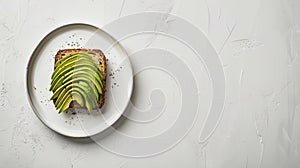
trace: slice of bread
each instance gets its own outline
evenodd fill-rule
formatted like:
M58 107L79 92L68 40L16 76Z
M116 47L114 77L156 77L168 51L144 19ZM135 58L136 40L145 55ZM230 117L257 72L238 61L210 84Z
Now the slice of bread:
M102 82L103 86L102 90L103 90L101 95L99 95L98 106L98 108L100 108L104 105L105 101L106 83L106 58L102 51L98 49L62 49L64 50L59 50L55 56L55 62L54 64L59 60L65 56L66 56L72 53L82 52L87 53L93 55L93 59L97 64L99 68L102 75ZM80 105L75 102L72 102L69 108L82 108ZM53 100L54 102L57 100ZM55 70L55 67L54 68Z

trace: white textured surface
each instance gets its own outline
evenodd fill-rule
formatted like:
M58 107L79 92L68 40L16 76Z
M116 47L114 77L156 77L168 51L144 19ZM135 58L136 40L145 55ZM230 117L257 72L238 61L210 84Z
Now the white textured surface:
M269 168L295 168L300 167L300 128L299 103L300 85L299 70L300 64L298 56L300 41L299 30L300 18L300 1L294 0L189 0L156 0L152 1L138 0L123 0L57 1L18 0L6 1L1 0L0 7L0 68L1 93L0 102L0 167L109 167L113 168L154 167L164 167L250 168L254 167ZM211 96L210 83L203 71L201 66L191 66L191 69L198 71L201 94L199 114L194 126L184 139L170 150L164 153L149 157L137 159L119 156L101 148L96 143L76 140L63 137L51 131L40 122L34 114L28 104L25 87L25 72L27 62L32 52L41 39L50 31L57 27L68 23L79 22L90 23L97 26L105 25L123 16L145 11L153 11L168 12L188 20L204 32L218 53L223 64L226 80L226 93L225 110L219 125L207 141L199 144L199 137ZM173 46L176 53L184 50L176 51L176 43L169 44L162 38L154 38L152 34L141 37L137 36L129 39L124 43L131 53L143 47L164 46ZM121 128L127 134L137 136L147 136L158 133L162 126L168 127L170 123L163 122L167 119L163 117L159 120L143 127L135 123L128 124ZM158 84L169 83L172 87L175 82L161 74L160 78L165 80L157 80ZM143 107L147 105L147 100L137 105ZM192 62L192 58L186 58L188 62Z

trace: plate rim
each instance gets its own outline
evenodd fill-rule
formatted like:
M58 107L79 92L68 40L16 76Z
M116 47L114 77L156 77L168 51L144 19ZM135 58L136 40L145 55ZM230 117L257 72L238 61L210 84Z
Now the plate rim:
M85 138L94 136L106 131L107 130L111 127L121 118L129 103L132 95L134 83L133 79L134 77L133 72L133 68L128 54L124 47L119 43L117 39L112 36L111 34L104 30L96 26L89 23L85 23L75 22L76 23L72 23L64 24L55 28L50 31L43 37L41 39L35 47L27 61L25 77L25 84L27 99L33 112L34 112L37 117L46 127L60 135L71 138ZM34 104L32 99L30 95L32 95L29 90L29 78L30 74L29 73L30 65L32 65L35 59L36 52L40 52L37 49L44 45L46 39L52 35L54 33L60 29L62 29L71 26L75 26L77 25L86 26L100 30L105 33L113 40L117 43L125 54L126 57L128 58L129 66L131 69L131 75L130 79L131 87L127 87L131 90L129 90L129 96L128 94L129 99L127 100L125 108L122 112L116 114L118 114L118 115L115 120L110 123L107 123L107 127L100 131L90 134L83 130L86 134L87 135L77 136L73 134L67 134L56 129L51 127L46 120L42 117L40 115Z

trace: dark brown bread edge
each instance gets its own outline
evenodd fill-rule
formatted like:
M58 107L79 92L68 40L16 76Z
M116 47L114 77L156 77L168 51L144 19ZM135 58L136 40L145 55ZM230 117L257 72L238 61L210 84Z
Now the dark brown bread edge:
M101 71L102 76L103 76L102 80L103 88L103 92L100 96L99 100L98 101L98 108L100 108L104 105L105 101L106 85L106 58L102 51L98 49L62 49L64 50L59 50L55 56L55 60L54 64L60 59L62 58L63 54L65 54L73 52L86 52L91 54L98 53L101 57L100 61L99 59L98 61L100 62L97 62L98 66L103 66L104 71ZM69 107L70 108L82 108L80 105L74 102L72 102ZM56 99L54 99L53 101L55 104ZM54 68L55 70L55 67Z

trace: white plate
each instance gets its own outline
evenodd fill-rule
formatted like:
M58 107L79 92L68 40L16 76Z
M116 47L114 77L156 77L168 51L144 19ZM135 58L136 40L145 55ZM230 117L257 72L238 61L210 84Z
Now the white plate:
M44 124L53 130L63 135L71 137L83 137L92 136L105 130L118 120L126 108L132 92L133 82L132 68L128 57L122 46L111 36L97 27L86 24L77 23L63 26L56 29L49 33L38 45L34 51L29 61L27 69L26 79L28 98L31 105L35 113ZM49 100L52 94L49 90L54 63L54 56L59 49L74 48L82 48L101 49L107 58L107 82L105 104L100 110L89 113L85 111L73 110L59 114L55 108L53 102Z

